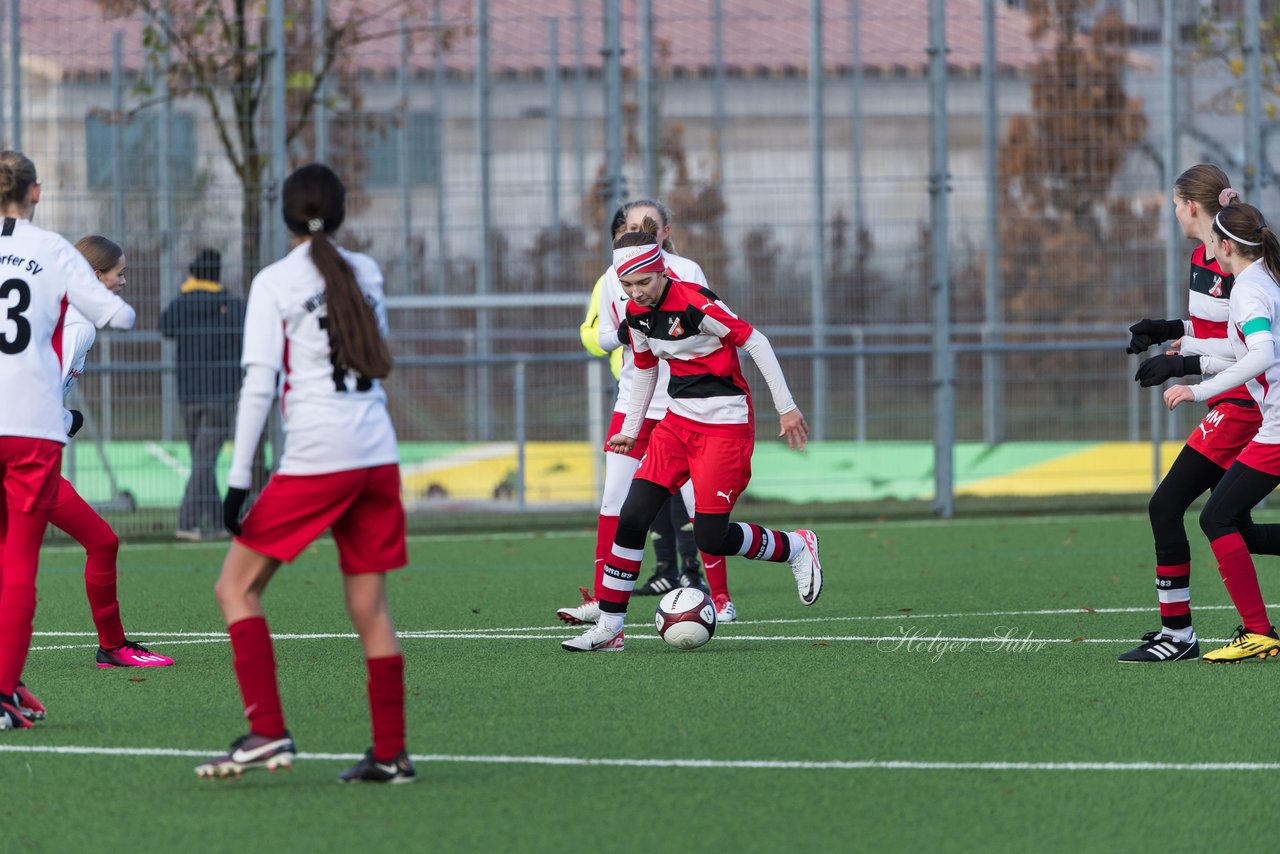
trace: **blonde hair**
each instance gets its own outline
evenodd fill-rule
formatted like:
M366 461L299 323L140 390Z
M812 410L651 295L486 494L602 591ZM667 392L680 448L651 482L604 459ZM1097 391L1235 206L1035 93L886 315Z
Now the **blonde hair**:
M29 191L38 181L35 167L32 161L20 152L5 149L0 152L0 205L27 204Z

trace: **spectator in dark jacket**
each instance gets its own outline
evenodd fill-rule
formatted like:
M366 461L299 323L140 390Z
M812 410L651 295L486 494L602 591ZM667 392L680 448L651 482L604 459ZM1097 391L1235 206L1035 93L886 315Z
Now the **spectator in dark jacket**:
M190 474L179 511L177 538L196 541L221 534L221 500L215 473L219 452L233 434L236 399L241 380L240 360L245 309L243 300L227 293L221 283L221 255L216 249L202 249L189 267L190 277L182 284L180 294L164 311L161 320L161 333L177 342L177 387L191 459Z

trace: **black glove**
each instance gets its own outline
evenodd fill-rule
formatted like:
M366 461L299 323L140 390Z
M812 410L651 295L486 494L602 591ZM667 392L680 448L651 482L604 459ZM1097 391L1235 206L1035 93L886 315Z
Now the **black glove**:
M617 335L620 346L631 347L631 334L629 324L625 321L618 326Z
M1138 368L1134 378L1143 388L1160 385L1172 378L1201 373L1200 356L1160 355L1143 361Z
M1144 319L1128 327L1133 336L1125 352L1132 354L1139 354L1144 352L1153 345L1182 337L1185 333L1185 326L1181 320L1162 320Z
M228 531L234 535L241 535L240 521L242 508L248 497L248 490L240 488L230 487L223 501L224 524Z
M82 412L73 409L69 411L72 418L70 427L67 433L68 437L74 437L83 426L85 420Z

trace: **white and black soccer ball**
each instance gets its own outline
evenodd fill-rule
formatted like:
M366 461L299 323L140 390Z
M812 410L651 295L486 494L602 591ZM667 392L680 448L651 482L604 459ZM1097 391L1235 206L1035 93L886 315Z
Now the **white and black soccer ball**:
M708 643L714 634L717 622L714 604L707 594L695 587L675 588L662 597L656 609L655 622L658 633L667 644L679 650L694 650Z

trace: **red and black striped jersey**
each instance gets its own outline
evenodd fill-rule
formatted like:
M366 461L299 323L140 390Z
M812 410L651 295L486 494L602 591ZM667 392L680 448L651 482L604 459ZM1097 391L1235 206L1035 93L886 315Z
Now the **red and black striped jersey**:
M668 417L684 420L693 430L720 435L752 434L754 428L750 392L742 372L737 352L754 331L752 326L737 316L707 288L672 279L654 307L642 307L633 302L628 302L627 313L636 367L642 370L656 368L659 360L665 360L670 368Z
M1233 277L1222 270L1215 259L1206 259L1206 247L1202 244L1195 249L1191 258L1189 284L1189 316L1194 338L1226 338L1228 330L1229 300L1234 282ZM1252 400L1247 388L1241 385L1216 396L1206 402L1211 407L1223 399Z

